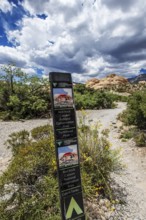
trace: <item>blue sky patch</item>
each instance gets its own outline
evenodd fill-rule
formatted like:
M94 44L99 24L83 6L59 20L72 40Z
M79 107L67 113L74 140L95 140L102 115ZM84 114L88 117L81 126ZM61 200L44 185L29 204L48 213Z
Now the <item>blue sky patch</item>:
M146 69L142 68L140 71L140 73L142 73L146 74Z

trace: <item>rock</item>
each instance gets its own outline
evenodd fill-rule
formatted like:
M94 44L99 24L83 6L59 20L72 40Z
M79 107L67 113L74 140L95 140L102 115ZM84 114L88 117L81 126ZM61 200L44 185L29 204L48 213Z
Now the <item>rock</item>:
M101 79L100 80L95 78L91 79L86 82L86 87L92 88L96 90L104 88L112 88L114 86L123 85L128 84L128 80L125 78L121 76L119 76L115 74L111 74L106 77Z
M100 199L99 204L100 208L101 207L104 205L105 201L102 199Z

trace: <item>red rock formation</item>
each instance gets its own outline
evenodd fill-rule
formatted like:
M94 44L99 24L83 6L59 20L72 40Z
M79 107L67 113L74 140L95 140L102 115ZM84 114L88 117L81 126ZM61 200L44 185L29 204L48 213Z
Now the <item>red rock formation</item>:
M108 75L108 76L104 78L99 80L99 79L94 78L90 80L89 79L86 83L86 87L89 87L97 90L98 89L106 88L110 88L114 86L122 85L123 83L123 85L128 83L128 80L125 78L121 76L119 76L115 74L112 74Z

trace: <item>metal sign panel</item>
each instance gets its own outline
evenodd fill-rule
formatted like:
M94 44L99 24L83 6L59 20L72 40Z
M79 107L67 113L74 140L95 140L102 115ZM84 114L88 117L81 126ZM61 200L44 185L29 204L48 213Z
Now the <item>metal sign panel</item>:
M76 117L74 102L72 81L71 74L67 73L51 72L49 76L51 89L52 110L53 116L53 120L55 141L56 157L57 161L58 173L59 184L60 196L61 207L62 217L63 220L74 220L72 219L81 220L85 220L84 207L83 202L81 182L80 171L80 165L79 150L77 134Z

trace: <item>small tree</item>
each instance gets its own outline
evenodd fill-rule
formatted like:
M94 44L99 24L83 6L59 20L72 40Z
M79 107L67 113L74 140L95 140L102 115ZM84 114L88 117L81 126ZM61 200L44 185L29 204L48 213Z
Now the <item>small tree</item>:
M50 104L49 87L49 81L38 77L37 75L29 76L23 72L20 68L16 67L13 65L6 65L8 66L3 66L0 73L0 86L1 84L0 93L0 107L1 115L0 117L4 119L5 120L29 118L43 117L47 115L49 115Z
M6 65L2 67L2 70L0 74L0 80L2 80L6 82L7 88L10 93L10 95L13 95L15 92L14 87L15 81L21 81L25 79L26 78L26 74L19 68L17 67L13 64L8 64L10 65Z

